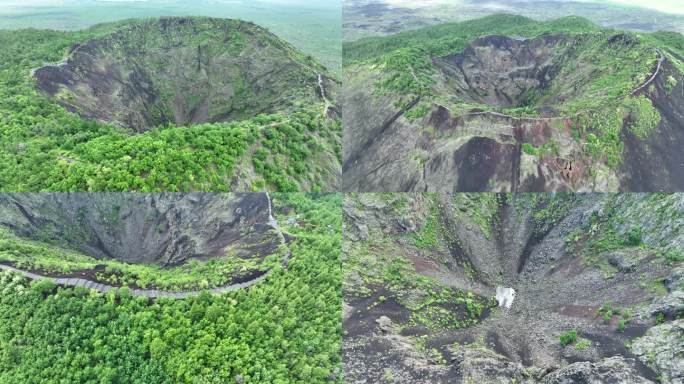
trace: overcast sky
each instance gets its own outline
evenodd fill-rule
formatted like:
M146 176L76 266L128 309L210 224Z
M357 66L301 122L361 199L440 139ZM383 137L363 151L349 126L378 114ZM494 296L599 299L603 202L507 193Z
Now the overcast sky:
M624 5L637 6L658 10L663 12L684 14L684 0L579 0L577 1L612 3ZM158 2L162 2L159 0L0 0L0 6L9 7L44 6L51 6L69 4L73 4L79 1L88 2L92 3L96 1L109 2L151 1ZM387 3L398 6L415 6L457 2L460 0L386 0ZM342 0L260 0L263 2L272 2L282 4L288 3L297 4L309 4L314 3L321 4L338 3ZM213 0L219 2L240 2L249 0ZM515 1L499 0L493 0L492 3L509 3ZM555 0L558 1L567 1L565 0ZM186 0L190 2L193 0Z
M684 14L684 0L576 0L574 1L601 3L610 3L633 6L643 7L669 13L675 13ZM387 3L399 7L416 7L440 4L452 4L467 1L465 0L383 0ZM526 0L488 0L481 3L487 3L490 5L500 4L503 6L512 6L517 2ZM555 1L569 1L567 0L552 0ZM471 4L475 1L471 0Z
M657 10L664 12L673 13L684 14L684 0L617 0L611 0L611 2L627 5L638 6L649 8Z

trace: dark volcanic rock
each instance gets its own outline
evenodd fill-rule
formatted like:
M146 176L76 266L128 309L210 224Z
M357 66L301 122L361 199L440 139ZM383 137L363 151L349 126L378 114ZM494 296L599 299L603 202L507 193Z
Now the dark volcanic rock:
M551 373L542 380L542 384L620 384L624 383L639 384L650 384L655 382L641 376L638 370L634 366L634 359L626 359L619 356L608 358L597 363L583 362L574 363Z
M477 39L462 52L433 60L436 67L450 80L449 87L457 97L472 103L480 103L504 107L514 107L528 104L532 98L541 94L549 85L559 68L554 60L560 58L558 45L564 40L561 35L546 35L539 38L526 40L517 40L509 37L494 35Z

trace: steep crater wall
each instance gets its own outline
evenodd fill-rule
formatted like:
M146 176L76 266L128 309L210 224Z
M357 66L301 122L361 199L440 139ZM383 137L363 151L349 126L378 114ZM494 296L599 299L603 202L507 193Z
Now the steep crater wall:
M557 116L565 107L586 104L588 94L595 100L611 101L618 95L624 95L621 81L637 81L643 74L636 70L653 51L634 37L623 33L600 36L557 33L528 39L497 35L484 36L472 41L463 51L442 57L433 57L432 61L438 73L438 92L447 94L455 101L487 105L499 108L532 108L542 115ZM636 69L615 76L616 68L623 67ZM612 79L597 87L596 79ZM640 59L633 59L633 52L640 52Z
M44 193L40 194L0 194L0 227L6 228L18 236L59 245L73 249L98 259L113 259L130 263L142 263L172 266L181 264L192 259L204 260L225 255L248 258L268 255L276 251L282 242L270 216L270 202L267 194L193 194L65 193Z
M624 190L639 192L662 191L684 191L684 151L681 151L681 146L684 141L684 77L672 64L669 60L665 60L660 71L650 84L637 92L638 95L643 95L649 98L661 117L659 124L645 140L641 140L629 131L630 120L625 121L622 132L625 143L625 160L621 167L626 176L622 184Z
M163 124L186 125L242 119L265 113L284 111L297 105L318 100L318 72L323 69L267 30L250 23L234 20L202 18L163 18L156 20L134 22L106 36L89 40L74 46L64 62L39 68L34 73L38 88L54 98L61 105L85 118L109 122L141 132Z
M567 38L560 35L550 35L528 40L518 40L510 37L494 35L477 39L461 52L443 57L434 58L433 62L447 80L447 86L455 96L472 103L479 103L502 107L519 107L529 105L548 88L560 69L559 60L562 49L559 47Z

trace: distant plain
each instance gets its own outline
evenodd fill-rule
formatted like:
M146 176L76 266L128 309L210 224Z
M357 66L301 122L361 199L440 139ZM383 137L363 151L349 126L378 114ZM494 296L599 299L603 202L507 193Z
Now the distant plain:
M684 14L665 13L652 9L631 7L602 1L517 0L482 1L478 0L345 0L343 4L343 34L345 42L371 36L381 36L441 23L459 21L478 18L496 13L508 13L517 14L539 20L547 20L572 15L584 17L604 27L648 32L658 30L669 30L684 33Z
M311 1L245 0L199 0L195 1L173 0L61 0L39 0L17 1L0 1L0 29L15 29L28 28L70 30L82 29L94 24L132 18L143 18L165 16L186 16L191 15L241 19L251 21L267 28L305 52L315 57L334 72L338 72L341 65L341 1L315 0Z

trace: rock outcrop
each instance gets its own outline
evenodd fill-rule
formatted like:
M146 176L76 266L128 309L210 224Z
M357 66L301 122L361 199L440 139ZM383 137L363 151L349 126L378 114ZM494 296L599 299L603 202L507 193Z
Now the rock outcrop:
M654 368L660 375L662 383L669 384L679 384L684 383L684 320L681 319L655 326L648 330L644 336L635 340L632 344L632 351L637 356L646 364Z

